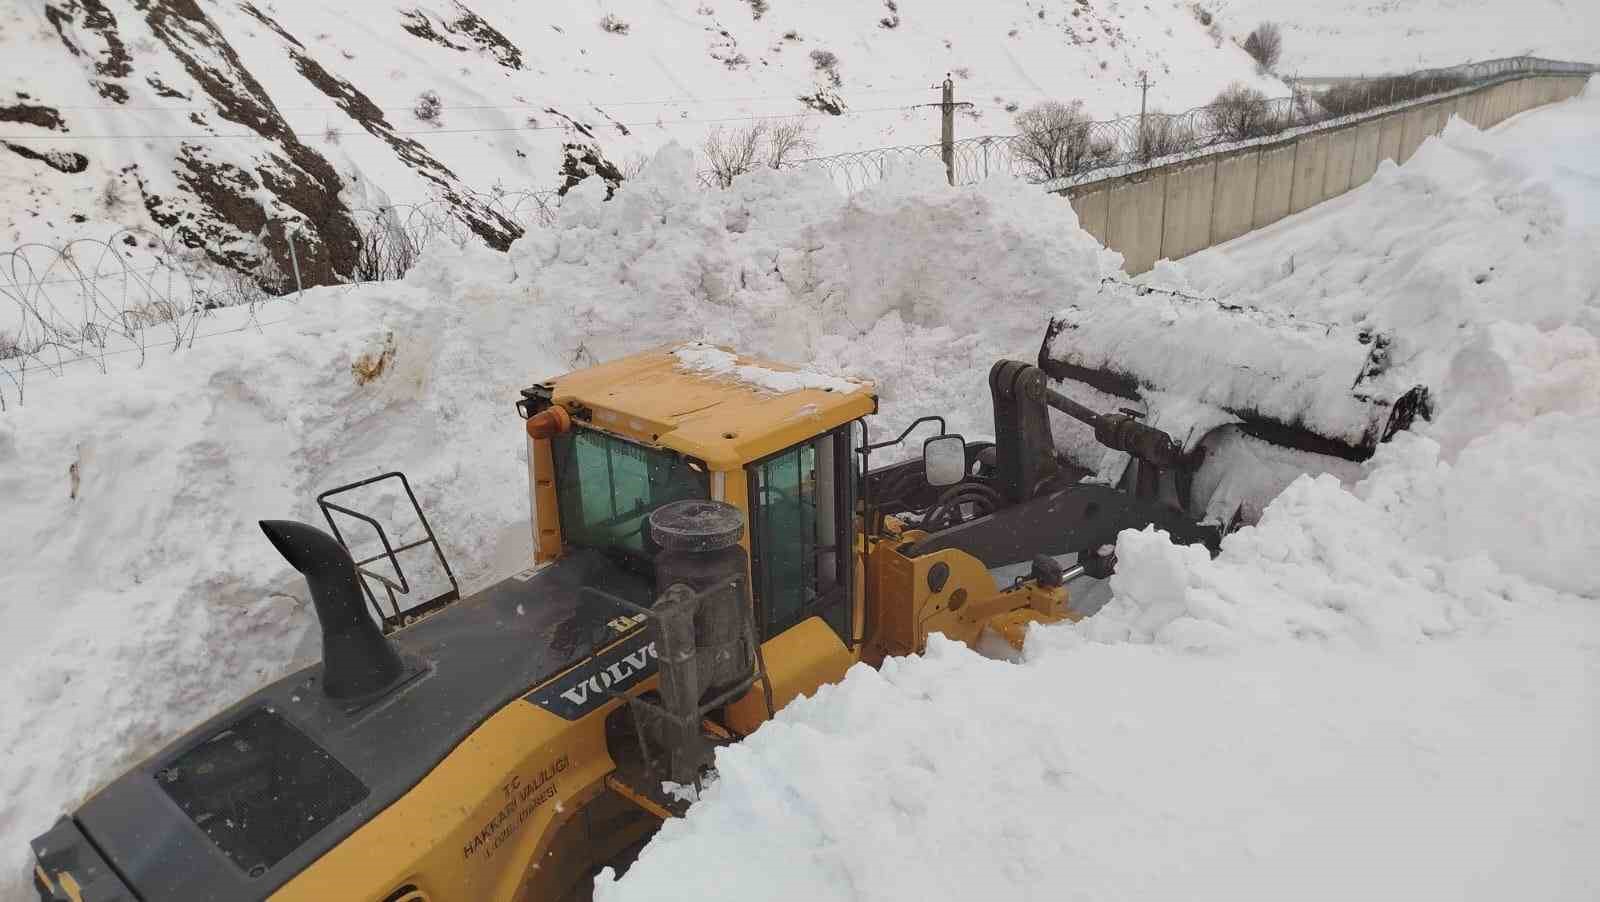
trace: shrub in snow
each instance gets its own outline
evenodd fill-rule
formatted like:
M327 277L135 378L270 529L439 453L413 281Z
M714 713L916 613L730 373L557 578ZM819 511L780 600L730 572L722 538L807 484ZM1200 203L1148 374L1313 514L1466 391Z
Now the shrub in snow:
M1243 48L1257 63L1259 71L1263 73L1273 70L1277 65L1281 57L1282 41L1280 29L1275 23L1263 22L1246 39Z
M770 8L767 0L747 0L751 8L753 19L759 20Z
M1142 121L1139 132L1138 151L1141 159L1148 160L1180 152L1194 145L1194 132L1188 121L1180 117L1167 115L1157 110L1152 110Z
M609 33L623 35L627 34L630 27L628 23L614 15L607 13L600 21L600 27L605 31Z
M122 210L126 202L122 197L121 186L117 178L113 176L108 178L101 190L98 200L99 206L108 214L115 214Z
M1015 116L1014 121L1019 134L1013 145L1014 152L1023 163L1025 179L1037 183L1062 178L1081 170L1089 158L1091 146L1089 117L1083 112L1082 101L1075 100L1068 104L1055 101L1042 102Z
M1317 95L1316 100L1323 111L1332 116L1350 115L1378 107L1406 101L1431 94L1450 91L1466 85L1467 79L1461 75L1439 73L1371 79L1337 85Z
M838 57L830 51L824 50L814 50L809 55L813 63L815 70L825 73L832 87L841 87L842 79L838 71Z
M1268 135L1281 131L1283 127L1264 94L1260 91L1235 82L1216 96L1206 111L1211 127L1231 140L1241 140Z
M710 179L717 187L728 188L735 178L762 166L777 169L812 152L815 147L812 130L801 119L771 123L759 122L749 127L727 131L717 126L708 136L703 146L709 165Z
M888 11L889 15L879 19L879 26L885 29L893 29L899 26L901 20L898 11L897 3L893 0L884 0L884 4Z
M437 124L442 112L442 103L437 93L431 90L427 90L418 95L413 111L416 118L422 121Z
M837 92L824 88L819 88L810 95L802 95L797 98L800 102L815 111L827 113L834 116L842 115L847 106Z

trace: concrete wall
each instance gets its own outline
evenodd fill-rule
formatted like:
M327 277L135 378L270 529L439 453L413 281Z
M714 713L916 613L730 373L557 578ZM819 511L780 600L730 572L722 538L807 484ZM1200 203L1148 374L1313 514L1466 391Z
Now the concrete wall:
M1211 159L1170 172L1166 178L1161 256L1172 258L1184 256L1212 245L1211 228L1214 204L1214 193L1216 162Z
M1357 128L1347 127L1330 133L1322 197L1324 199L1335 197L1346 192L1351 186Z
M1214 154L1170 166L1065 189L1082 227L1103 244L1124 254L1124 269L1132 275L1150 270L1158 259L1176 259L1245 234L1344 193L1369 181L1383 159L1405 163L1429 136L1440 134L1453 114L1481 128L1489 128L1524 110L1580 94L1588 78L1581 76L1530 76L1346 125L1306 133L1279 142Z
M1147 179L1138 182L1128 181L1112 187L1108 193L1108 207L1107 246L1120 251L1124 256L1124 269L1131 274L1149 270L1162 255L1163 226L1166 176L1162 173L1147 174Z
M1367 182L1375 172L1380 158L1381 121L1363 122L1355 128L1355 136L1353 140L1353 157L1351 169L1350 187L1357 187Z
M1109 190L1103 188L1092 192L1070 198L1071 204L1078 217L1080 226L1104 246L1107 241L1107 223Z
M1252 153L1226 156L1216 161L1211 230L1211 243L1220 243L1243 235L1254 227L1255 200L1258 180L1259 154Z
M1259 150L1258 176L1254 200L1254 212L1252 228L1258 229L1275 222L1287 215L1290 208L1295 157L1294 143Z

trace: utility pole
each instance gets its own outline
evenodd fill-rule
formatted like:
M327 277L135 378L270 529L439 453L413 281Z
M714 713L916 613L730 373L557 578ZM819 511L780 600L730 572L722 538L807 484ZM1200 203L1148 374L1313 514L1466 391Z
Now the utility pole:
M1148 161L1148 143L1146 128L1147 90L1152 86L1146 70L1140 70L1137 86L1141 88L1141 103L1138 127L1139 131L1138 138L1138 148L1140 157L1144 161Z
M948 184L954 186L954 115L955 107L953 82L948 73L942 84L941 117L941 156L946 169Z
M936 84L929 87L943 90L941 102L937 104L921 104L917 107L938 106L941 111L940 155L946 169L947 181L953 187L955 183L954 170L954 112L959 107L972 107L970 102L956 102L954 98L954 84L948 73L946 79L940 84Z

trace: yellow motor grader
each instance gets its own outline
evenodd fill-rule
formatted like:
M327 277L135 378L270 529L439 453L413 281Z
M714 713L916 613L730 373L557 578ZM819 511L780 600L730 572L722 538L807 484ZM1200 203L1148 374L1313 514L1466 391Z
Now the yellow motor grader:
M530 386L516 404L527 436L534 553L531 567L466 598L452 590L404 610L395 601L411 588L395 563L400 552L439 545L423 518L426 538L355 560L333 514L381 525L326 493L321 500L333 534L295 521L262 521L265 536L307 580L321 629L322 661L258 690L111 782L34 841L36 887L42 900L551 900L587 898L599 867L625 867L662 821L685 811L681 787L700 782L718 748L750 734L795 697L842 678L850 666L919 651L933 631L971 644L985 631L1019 646L1027 625L1079 618L1064 584L1082 569L1109 566L1101 550L1124 528L1156 524L1178 540L1218 545L1223 528L1148 490L1086 480L1054 452L1047 408L1066 411L1155 477L1193 470L1194 452L1131 412L1097 413L1058 394L1037 366L1004 360L991 370L996 440L970 443L927 416L890 440L873 442L865 424L878 405L874 388L695 345L637 354ZM925 433L921 456L873 468L916 430ZM1055 556L1082 552L1085 562L1066 572Z

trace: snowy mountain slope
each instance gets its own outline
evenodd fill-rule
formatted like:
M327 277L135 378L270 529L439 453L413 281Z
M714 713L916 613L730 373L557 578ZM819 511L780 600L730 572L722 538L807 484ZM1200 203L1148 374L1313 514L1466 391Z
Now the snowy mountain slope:
M1009 108L1047 98L1081 98L1095 115L1110 116L1137 109L1136 71L1149 68L1157 83L1152 104L1176 109L1202 102L1231 79L1254 80L1249 61L1235 46L1216 42L1182 3L1148 5L1102 0L1010 0L978 6L924 2L869 4L858 0L655 2L628 0L595 5L461 1L403 5L234 0L49 0L0 10L0 53L7 61L0 97L0 245L105 235L121 224L180 230L182 241L235 265L267 256L287 272L281 225L257 241L266 222L299 222L313 282L351 268L350 210L444 198L492 246L504 247L514 229L471 192L556 187L565 143L592 144L619 166L671 139L696 147L711 128L746 126L762 117L806 117L818 153L937 141L936 83L952 72L963 109L958 135L1012 131ZM441 112L426 122L413 112L425 91L437 96Z
M1283 57L1278 70L1285 75L1330 76L1389 73L1525 54L1565 60L1600 62L1600 4L1585 0L1241 0L1211 0L1203 5L1214 11L1225 32L1240 40L1261 21L1278 22L1283 32Z
M861 666L718 756L719 778L683 819L667 823L623 879L597 881L601 902L702 898L859 899L1593 899L1600 890L1599 837L1600 653L1600 348L1594 253L1600 234L1586 211L1600 199L1600 160L1579 153L1600 138L1600 88L1583 98L1519 116L1489 135L1454 122L1402 168L1386 162L1376 179L1335 201L1148 275L1239 301L1405 328L1447 365L1436 372L1436 420L1383 446L1352 487L1327 476L1297 480L1272 503L1260 524L1231 534L1217 559L1148 530L1121 534L1111 603L1082 624L1034 629L1019 663L989 661L948 642L875 671Z

